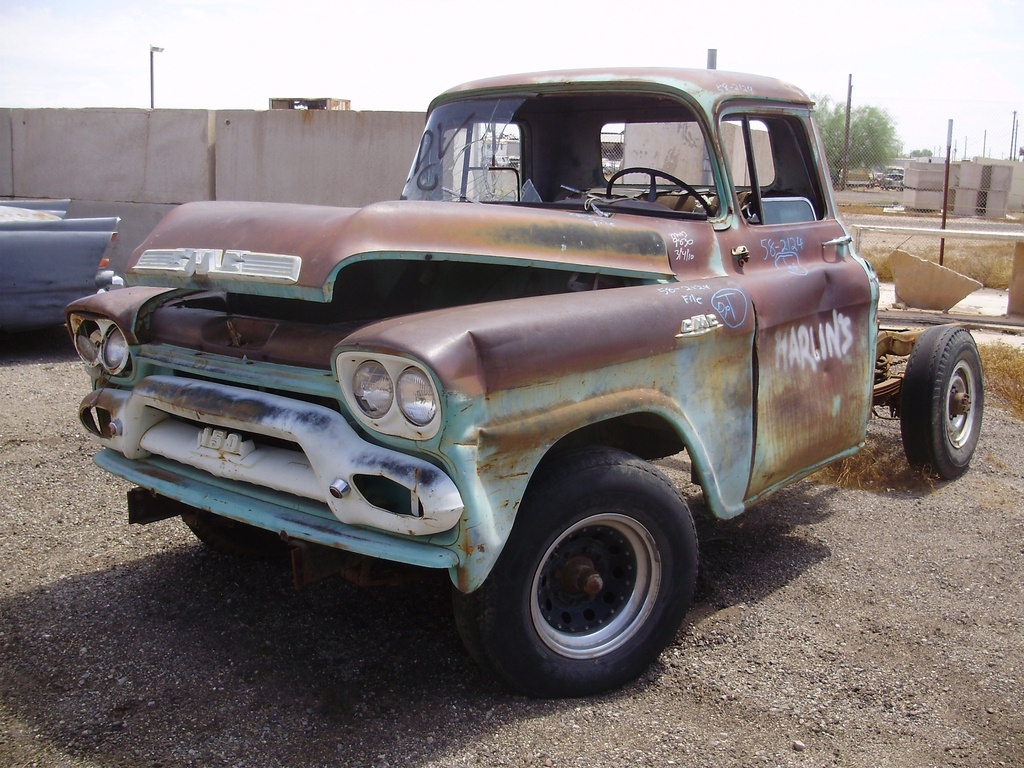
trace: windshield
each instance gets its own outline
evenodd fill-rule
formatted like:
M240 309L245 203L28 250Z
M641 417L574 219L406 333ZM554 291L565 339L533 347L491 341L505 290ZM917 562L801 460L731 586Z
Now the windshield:
M521 192L519 169L520 127L511 120L524 99L520 98L477 100L446 105L433 112L422 136L403 193L403 199L434 200L464 200L490 202L519 200Z
M583 208L600 213L609 209L654 215L707 218L718 214L718 191L706 137L692 107L663 94L584 92L580 93L547 93L471 99L443 104L432 111L416 151L403 192L403 199L539 205Z

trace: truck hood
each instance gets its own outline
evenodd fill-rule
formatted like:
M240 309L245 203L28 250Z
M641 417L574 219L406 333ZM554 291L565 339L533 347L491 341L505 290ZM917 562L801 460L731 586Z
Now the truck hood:
M431 258L544 264L601 273L665 279L673 275L663 234L648 220L632 216L602 217L589 213L470 203L406 201L376 203L360 210L307 205L214 201L183 204L166 216L129 260L125 276L127 284L202 290L218 290L326 302L332 299L334 284L346 263L371 259Z

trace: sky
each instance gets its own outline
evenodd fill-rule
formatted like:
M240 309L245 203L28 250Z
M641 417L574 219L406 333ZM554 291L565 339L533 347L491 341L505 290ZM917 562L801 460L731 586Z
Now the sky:
M944 155L949 118L957 154L1010 155L1015 117L1024 123L1024 0L858 0L841 4L827 0L733 0L727 3L686 0L515 0L502 3L482 0L151 0L139 4L115 0L0 0L0 107L149 107L151 45L164 49L153 55L156 108L267 109L270 97L343 98L356 110L424 111L432 97L452 85L492 75L565 68L623 66L706 67L709 48L717 51L717 69L773 76L794 83L809 94L845 101L851 76L853 105L880 106L894 117L905 149L928 149Z

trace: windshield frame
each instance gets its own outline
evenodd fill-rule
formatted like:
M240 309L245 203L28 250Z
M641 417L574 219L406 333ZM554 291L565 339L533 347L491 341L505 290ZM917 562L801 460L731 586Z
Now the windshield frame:
M527 96L504 96L488 98L475 98L450 102L436 108L430 113L414 157L402 194L401 199L476 201L468 187L468 175L472 169L506 168L512 166L496 166L494 152L487 166L473 165L474 160L486 159L484 141L496 142L509 125L516 125L512 119L519 108L526 100ZM479 126L493 126L490 132L475 139L467 140L470 131ZM456 186L455 171L460 171L461 183ZM474 148L479 150L477 158L472 157Z
M679 218L723 219L727 212L729 198L722 195L724 181L710 127L701 107L677 93L651 89L603 91L584 89L577 91L545 91L489 93L480 91L437 103L430 112L403 190L402 199L496 203L596 210L618 197L616 210ZM703 153L701 173L683 179L717 201L710 212L673 210L662 205L620 198L638 192L623 183L612 197L606 194L608 176L602 127L613 123L691 125L699 146L694 151ZM517 188L512 196L479 195L462 183L469 167L477 174L503 177ZM520 154L495 152L498 138L505 139L507 133L518 140ZM465 134L477 126L475 139L467 142ZM481 125L495 126L490 131L479 131ZM481 137L491 144L481 147ZM649 163L632 162L631 167ZM457 166L464 176L455 175Z

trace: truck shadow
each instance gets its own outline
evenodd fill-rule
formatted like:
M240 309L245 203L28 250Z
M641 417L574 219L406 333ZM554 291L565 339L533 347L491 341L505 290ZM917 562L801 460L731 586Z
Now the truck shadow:
M413 586L360 588L332 578L295 592L286 569L226 558L192 544L104 570L60 579L44 587L0 598L0 696L4 709L52 750L108 765L157 766L250 764L257 765L359 765L385 761L427 762L508 723L577 706L574 702L525 700L506 693L470 661L455 632L446 573ZM695 618L768 595L829 554L828 548L795 532L825 514L827 492L796 487L744 519L723 524L701 519L703 570L694 611ZM657 669L635 685L607 697L638 695L657 676Z
M784 489L732 520L718 520L699 510L695 517L700 547L701 564L693 615L728 607L734 604L757 602L792 581L805 571L829 556L830 551L825 544L806 534L807 528L831 515L828 501L839 492L838 488L805 482Z
M77 355L65 327L61 326L54 326L45 329L12 333L0 331L0 366L28 362L56 362L77 359Z

